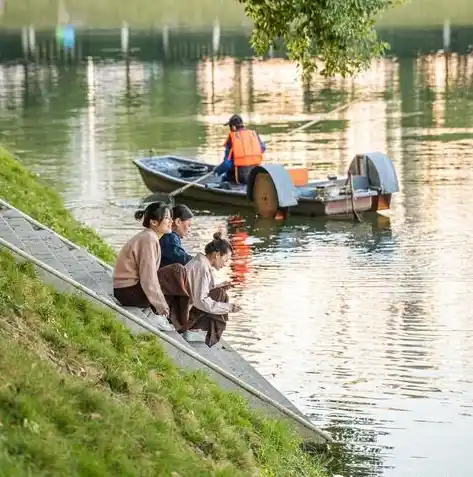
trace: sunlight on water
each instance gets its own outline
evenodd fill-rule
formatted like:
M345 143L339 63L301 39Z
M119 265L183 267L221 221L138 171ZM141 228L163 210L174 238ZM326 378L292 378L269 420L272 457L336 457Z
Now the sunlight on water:
M192 253L202 249L217 228L227 228L237 253L229 273L235 283L232 295L243 305L243 312L232 317L226 336L248 359L314 421L343 442L342 456L332 470L343 475L444 477L448 475L468 475L473 472L469 440L473 419L472 399L473 279L473 224L471 216L473 125L473 58L453 56L432 56L415 59L375 62L372 70L354 79L319 80L303 87L294 65L282 60L239 62L230 58L184 66L132 63L128 73L124 63L88 63L74 71L40 66L27 72L20 66L0 66L1 142L16 151L23 161L47 178L64 184L62 194L77 217L97 229L116 248L140 228L132 219L135 208L148 193L131 161L139 153L146 154L150 148L203 158L216 165L222 158L226 130L222 124L237 110L270 142L266 160L311 167L313 177L324 177L330 173L343 174L355 153L379 150L387 153L395 162L401 186L390 211L359 224L338 220L291 220L285 224L267 223L246 215L238 220L239 211L199 210L186 245ZM316 117L357 98L362 100L328 120L291 136L287 132Z

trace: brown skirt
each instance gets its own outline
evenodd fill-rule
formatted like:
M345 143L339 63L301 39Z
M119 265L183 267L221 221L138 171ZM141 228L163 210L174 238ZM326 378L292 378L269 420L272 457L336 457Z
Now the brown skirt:
M172 264L158 270L158 278L164 295L168 304L170 311L170 320L173 324L178 332L182 333L189 330L200 330L207 331L205 342L210 348L219 341L226 326L228 315L218 315L207 313L190 306L190 289L189 289L185 267L180 264ZM228 302L228 296L224 288L216 288L209 293L210 297L217 301Z
M226 327L228 316L227 314L218 315L205 312L192 307L189 314L189 322L191 325L190 329L198 329L207 331L206 339L205 341L207 346L211 347L219 341ZM228 294L224 288L216 288L210 291L209 296L216 301L228 303Z

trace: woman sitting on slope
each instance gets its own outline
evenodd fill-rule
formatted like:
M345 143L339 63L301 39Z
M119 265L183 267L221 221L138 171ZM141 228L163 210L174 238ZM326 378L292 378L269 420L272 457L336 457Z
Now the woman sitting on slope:
M214 234L214 239L205 246L204 254L199 253L189 262L185 266L188 284L190 290L192 307L189 313L190 329L207 331L205 341L208 346L212 346L218 342L225 328L228 318L226 314L241 311L241 306L228 302L227 292L228 284L216 286L213 274L212 268L220 269L227 265L231 257L232 248L229 242L223 238L220 232ZM186 331L183 337L189 341L204 341L203 335L194 331Z
M161 253L161 259L160 268L170 265L174 263L179 263L185 266L193 257L187 253L183 247L181 241L189 233L193 216L192 212L186 205L178 204L173 207L172 212L173 221L172 226L172 232L168 234L164 234L160 239Z
M155 202L148 205L144 211L140 210L135 213L135 219L139 220L143 219L144 229L129 240L119 252L113 273L114 291L114 296L122 306L127 306L143 308L151 307L152 311L158 316L151 321L164 331L170 331L174 329L167 320L169 313L169 307L161 289L158 277L158 271L161 258L161 252L159 240L163 235L171 232L172 217L170 208L161 202Z

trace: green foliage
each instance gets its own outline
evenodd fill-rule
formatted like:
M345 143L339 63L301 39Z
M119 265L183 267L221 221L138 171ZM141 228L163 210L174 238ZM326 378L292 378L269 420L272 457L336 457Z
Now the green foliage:
M290 58L298 62L306 74L316 71L325 76L339 74L343 76L352 75L368 67L371 60L384 52L389 45L380 41L374 29L375 20L379 13L401 2L403 0L237 0L244 5L246 14L254 21L254 28L251 41L257 53L264 54L278 40L283 40L287 47Z
M184 373L174 366L156 339L149 335L134 336L108 311L76 295L59 293L39 279L30 263L16 263L11 255L0 250L0 417L0 475L69 476L150 476L183 477L188 476L241 477L245 476L322 477L325 473L317 461L300 450L301 439L284 423L271 419L251 410L242 397L222 390L202 373Z
M84 247L96 256L109 263L113 263L115 258L115 252L94 230L79 223L65 207L58 193L42 181L41 178L32 173L4 149L0 149L0 197L25 213L59 233L75 243Z

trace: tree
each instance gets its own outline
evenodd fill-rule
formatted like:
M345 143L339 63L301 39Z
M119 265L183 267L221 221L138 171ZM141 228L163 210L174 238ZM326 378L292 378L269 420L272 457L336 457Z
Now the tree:
M251 43L257 54L264 54L278 40L283 40L287 48L289 58L297 62L302 68L306 75L316 71L325 76L331 76L338 74L351 76L368 67L371 60L385 52L389 45L380 41L374 28L375 20L378 14L395 5L403 3L403 0L237 0L244 5L246 15L253 20L254 26Z

